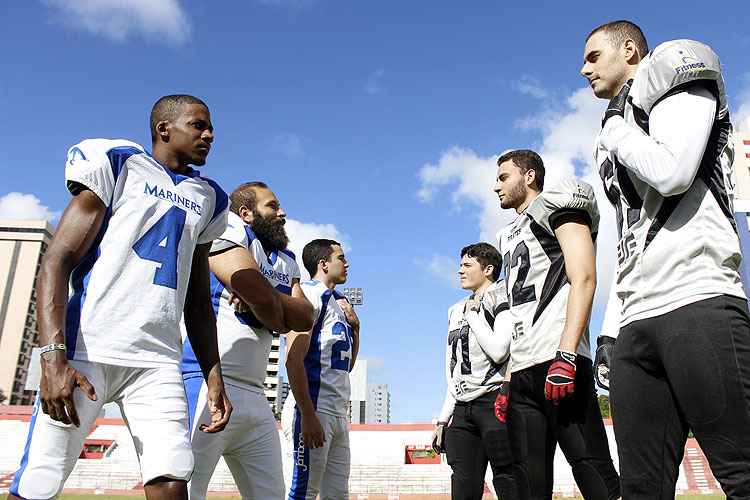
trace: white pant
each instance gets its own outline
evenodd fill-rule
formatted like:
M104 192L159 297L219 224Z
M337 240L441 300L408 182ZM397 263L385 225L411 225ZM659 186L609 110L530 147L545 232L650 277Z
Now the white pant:
M103 405L109 402L117 402L133 439L144 484L161 476L187 481L194 467L188 432L188 413L180 369L178 365L155 368L136 368L73 360L69 363L80 373L84 375L95 388L97 400L92 402L79 388L74 389L73 398L80 421L80 427L55 421L40 410L40 402L38 398L34 408L23 458L10 489L11 493L22 498L45 499L52 498L61 491L81 452L85 440Z
M283 448L284 474L288 489L288 500L315 499L320 492L320 500L349 500L348 485L350 469L350 449L347 417L327 414L318 412L317 414L324 431L325 441L322 447L313 449L304 446L301 429L301 414L290 397L291 404L285 404L282 414L282 427L285 439Z
M243 499L262 500L281 500L284 494L284 481L282 471L281 446L275 419L262 389L251 390L230 385L225 385L228 396L234 408L227 427L219 433L208 434L199 430L199 425L210 423L210 415L207 405L207 387L202 377L185 379L185 387L193 417L191 432L195 466L193 475L189 484L189 500L203 500L206 496L209 483L220 457L224 457Z

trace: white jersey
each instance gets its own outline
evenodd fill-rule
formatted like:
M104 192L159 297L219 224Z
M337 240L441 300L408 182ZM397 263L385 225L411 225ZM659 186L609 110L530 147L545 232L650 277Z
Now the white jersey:
M211 292L217 323L217 336L223 376L226 383L247 388L253 387L263 389L271 346L274 333L263 325L251 312L237 313L229 302L230 292L212 272L211 277ZM247 249L253 257L263 275L281 293L290 295L294 281L300 279L300 272L293 253L288 250L266 254L260 241L239 216L230 211L228 218L228 228L212 245L212 253L219 252L237 246ZM192 373L201 374L200 368L189 340L185 337L182 370L184 376Z
M593 240L596 241L599 219L599 213L593 189L590 185L576 179L565 179L557 185L542 191L516 219L498 233L499 249L502 256L510 309L514 321L511 348L511 368L513 372L553 359L557 351L566 320L568 294L571 287L566 274L563 254L553 230L557 218L571 213L581 215L589 224ZM578 355L590 358L588 329L582 334L577 351Z
M314 308L316 320L311 335L310 344L304 363L307 376L310 396L316 411L334 415L347 415L349 409L350 391L349 373L351 369L352 353L352 330L343 311L336 301L344 296L335 290L331 290L319 281L313 280L300 283L303 292ZM290 392L288 399L294 404L293 396Z
M487 393L497 390L506 374L508 359L496 364L482 348L464 316L465 307L468 297L451 306L448 312L448 330L446 354L446 376L450 393L456 401L471 401ZM509 315L500 315L509 310L505 285L500 281L490 286L483 295L481 302L482 308L480 312L492 329L496 321L509 321Z
M72 193L79 193L81 185L95 193L108 208L99 233L90 250L72 272L65 330L68 358L135 367L148 367L179 363L181 358L180 319L183 311L193 255L197 244L209 243L224 232L226 226L228 197L215 182L200 176L198 171L189 168L186 175L177 174L162 165L137 144L123 140L92 139L84 141L69 149L66 166L66 182Z
M738 268L741 260L739 241L732 209L732 131L718 56L707 46L690 40L679 40L661 44L640 62L632 84L623 119L616 117L609 120L597 139L595 156L606 194L616 210L619 238L615 289L619 303L611 306L620 309L619 325L623 326L633 321L665 314L687 304L722 294L744 297ZM685 171L697 167L697 174L687 180L689 186L686 191L671 195L655 181L647 183L645 174L636 173L641 164L654 170L664 162L646 146L665 147L674 158L681 158L680 150L705 143L703 137L687 137L678 132L684 126L684 107L692 102L686 91L701 92L715 101L715 117L707 116L705 128L710 134L704 150L698 150L693 162L675 166ZM673 99L685 98L684 105ZM674 173L665 171L662 179Z

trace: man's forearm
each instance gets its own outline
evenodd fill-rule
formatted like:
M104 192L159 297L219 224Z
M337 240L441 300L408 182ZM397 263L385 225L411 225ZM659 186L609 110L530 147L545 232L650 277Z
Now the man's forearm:
M272 330L281 333L285 333L291 329L286 326L284 311L283 295L273 288L267 280L259 271L252 269L243 269L231 275L230 289L238 295L250 308L255 316L263 325Z
M283 310L284 322L287 329L295 331L308 331L312 329L314 321L313 315L314 311L312 305L304 296L300 297L295 297L279 294Z
M353 328L352 335L352 354L350 370L354 368L357 358L359 349L360 339L359 331L359 327Z
M207 379L212 370L219 366L220 359L218 349L216 322L213 309L208 302L205 305L201 304L192 304L186 300L184 317L187 334L198 362L205 378Z
M306 371L302 361L291 361L288 359L286 364L287 374L289 378L290 387L297 405L303 415L306 415L315 412L315 408L309 393L309 388Z
M586 330L590 316L596 284L595 279L591 278L587 278L571 284L568 296L566 315L566 320L559 346L559 349L575 353L577 349L582 335Z

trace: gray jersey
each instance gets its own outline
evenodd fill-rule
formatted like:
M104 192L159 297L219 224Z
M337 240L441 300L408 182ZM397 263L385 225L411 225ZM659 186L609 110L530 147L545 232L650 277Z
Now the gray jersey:
M576 179L565 179L558 184L541 192L515 220L498 233L499 247L503 260L510 310L513 317L513 340L511 346L511 363L513 372L553 359L557 350L565 324L568 294L570 287L565 270L564 258L553 228L558 218L572 213L583 217L588 223L595 242L599 221L599 213L593 189L590 185ZM577 351L579 355L590 357L589 337L587 330L581 337Z
M465 307L468 297L453 305L448 312L448 332L446 354L446 375L450 394L458 401L470 401L487 393L498 389L505 375L508 363L507 358L500 363L495 363L482 348L464 316ZM502 313L508 313L507 296L505 286L501 281L490 286L484 294L481 301L481 314L492 330L496 321L509 321Z
M738 271L741 257L732 206L732 152L731 127L718 57L707 45L688 40L677 40L662 44L642 60L637 69L625 110L624 120L608 123L598 138L595 155L606 194L616 211L619 240L617 258L616 292L620 302L620 325L666 313L693 302L721 294L744 296ZM678 166L686 169L697 167L697 173L687 191L665 196L655 182L647 183L634 173L636 160L651 161L646 150L636 147L627 148L626 142L612 137L652 136L658 144L662 140L654 135L656 115L649 131L649 119L655 107L669 97L699 86L709 90L701 90L716 100L716 114L700 164ZM617 155L604 145L612 149L623 144ZM621 130L627 125L631 130Z

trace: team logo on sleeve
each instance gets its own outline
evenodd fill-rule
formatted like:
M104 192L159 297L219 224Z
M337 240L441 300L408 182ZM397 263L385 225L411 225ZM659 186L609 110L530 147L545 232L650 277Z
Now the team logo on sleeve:
M70 165L74 165L77 158L86 161L87 159L81 149L77 147L73 147L68 154L68 162Z

